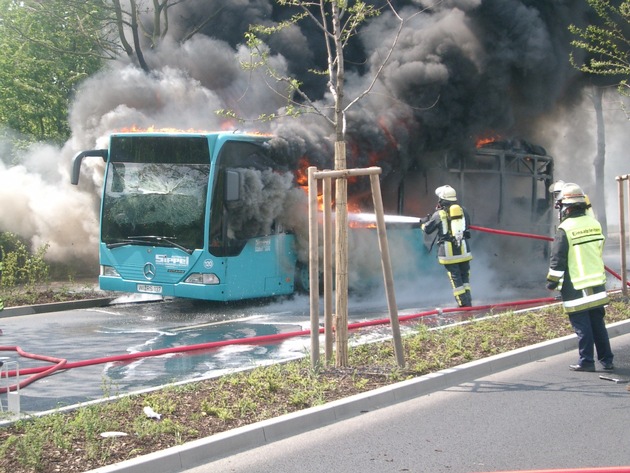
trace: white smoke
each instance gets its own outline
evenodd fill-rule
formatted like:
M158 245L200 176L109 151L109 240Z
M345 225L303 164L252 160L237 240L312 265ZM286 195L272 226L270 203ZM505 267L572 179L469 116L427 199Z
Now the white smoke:
M95 195L79 193L69 185L69 170L63 158L63 150L49 145L39 144L17 154L17 160L22 164L7 166L0 160L0 230L14 233L28 240L33 248L37 249L48 245L47 258L53 261L74 263L96 264L96 250L98 242L98 217L95 211Z

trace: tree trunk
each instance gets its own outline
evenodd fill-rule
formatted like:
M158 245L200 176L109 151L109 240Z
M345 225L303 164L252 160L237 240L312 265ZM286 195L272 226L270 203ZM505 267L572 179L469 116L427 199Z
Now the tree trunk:
M347 250L348 236L347 191L347 178L337 178L336 183L335 210L336 235L335 248L335 264L336 286L335 290L336 302L336 366L343 367L348 366L348 254ZM341 170L346 169L346 141L336 141L335 146L335 170Z
M596 120L597 126L596 130L597 138L597 152L593 163L595 172L595 194L594 198L591 202L597 217L602 226L605 235L607 232L607 220L606 216L605 187L605 127L603 113L602 100L604 89L599 87L594 86L593 91L592 98L596 115Z
M348 242L347 187L347 179L339 177L336 181L335 212L336 220L335 256L336 293L336 366L343 367L348 366L348 254L347 250ZM336 56L334 64L334 77L331 77L331 86L335 101L335 131L336 135L335 150L335 170L347 170L345 131L345 115L343 109L344 87L344 59L339 7L337 1L333 0L331 4L332 12L331 19L333 27L334 49Z
M129 43L126 38L124 27L123 13L121 3L120 5L120 0L113 0L114 10L115 8L116 19L119 36L122 45L126 53L129 58L134 59L134 54L132 46Z
M139 28L138 19L138 12L136 2L136 0L131 0L131 27L137 61L139 66L146 72L150 72L150 68L146 62L143 54L140 42Z

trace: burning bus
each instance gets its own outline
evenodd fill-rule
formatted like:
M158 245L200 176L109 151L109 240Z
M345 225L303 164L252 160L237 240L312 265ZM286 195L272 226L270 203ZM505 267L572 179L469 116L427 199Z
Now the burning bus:
M435 204L434 188L443 184L449 184L457 189L458 199L469 210L473 225L490 229L548 236L553 233L554 218L552 198L548 190L553 180L553 159L544 148L520 139L489 139L480 141L472 149L460 151L448 150L423 154L403 176L393 176L383 184L383 198L388 208L404 214L423 215L432 210ZM510 277L516 272L522 279L528 279L523 268L533 262L537 271L541 271L541 265L547 265L548 243L537 239L500 236L477 231L473 234L473 249L476 259L485 258L485 264L499 270L501 278ZM539 279L536 274L532 274L533 279Z
M446 182L457 189L459 199L467 205L475 225L532 233L549 234L553 207L548 190L553 180L553 161L544 148L519 139L481 142L473 149L461 151L447 150L423 154L403 176L393 175L382 184L386 207L402 214L423 215L435 204L434 189Z
M268 135L228 132L206 133L155 132L112 133L107 149L83 151L74 158L71 182L78 185L82 162L85 157L100 157L106 162L100 213L99 286L105 290L219 301L226 301L287 295L301 288L308 289L305 266L307 259L307 229L306 193L296 182L295 162L275 152ZM385 180L382 187L386 209L392 213L412 215L416 217L388 216L386 222L393 259L394 273L408 279L435 266L424 244L418 216L436 201L432 190L443 181L452 183L470 208L476 225L514 227L513 215L526 215L530 223L544 219L542 210L548 208L546 190L551 179L551 159L544 154L518 152L513 148L482 147L471 157L445 155L422 160L424 167L407 173L399 182ZM359 285L376 280L381 272L374 220L358 213L350 217L350 258L356 262L354 280ZM477 204L487 200L487 207Z

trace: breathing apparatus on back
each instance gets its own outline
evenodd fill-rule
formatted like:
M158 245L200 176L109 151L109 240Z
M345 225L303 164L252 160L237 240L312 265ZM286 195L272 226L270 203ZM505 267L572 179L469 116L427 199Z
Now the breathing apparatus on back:
M466 221L462 207L457 202L456 191L449 184L436 188L435 193L439 200L438 204L443 222L447 225L448 231L448 236L451 242L459 247L462 241L465 237Z

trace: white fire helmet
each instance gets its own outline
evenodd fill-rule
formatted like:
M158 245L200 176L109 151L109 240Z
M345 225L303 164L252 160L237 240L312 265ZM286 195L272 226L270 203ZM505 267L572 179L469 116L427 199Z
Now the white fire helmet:
M565 181L561 180L559 180L550 185L549 190L549 191L552 195L555 201L556 199L557 201L563 186L565 185Z
M586 204L586 198L584 193L580 186L574 183L566 183L562 188L560 194L558 198L561 201L562 205L568 205L582 203Z
M455 189L448 185L439 186L435 191L436 196L441 200L456 202L457 198Z

